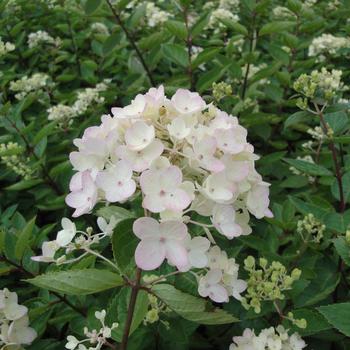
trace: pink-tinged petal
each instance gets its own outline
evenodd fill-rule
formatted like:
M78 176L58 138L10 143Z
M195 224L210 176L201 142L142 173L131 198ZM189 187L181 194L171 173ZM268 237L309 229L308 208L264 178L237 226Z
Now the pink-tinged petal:
M209 250L210 246L210 242L207 238L199 236L195 237L191 240L191 245L192 249L197 250L195 251L205 252Z
M166 242L166 257L170 263L174 265L178 268L180 269L184 267L188 264L188 254L186 248L180 243L176 241L172 240Z
M194 267L197 268L204 268L208 263L208 259L207 255L203 252L198 250L194 250L190 252L188 256L190 264Z
M85 214L89 213L91 209L89 207L85 206L86 207L80 207L76 209L72 215L72 217L74 217L75 218Z
M105 198L110 202L122 202L124 201L133 195L136 189L136 184L134 180L127 180L129 181L124 181L123 184L119 188L118 184L115 184L115 187L111 190L105 193Z
M82 186L82 172L76 172L72 177L70 181L69 187L70 191L74 192L80 190L81 190Z
M148 217L141 217L134 221L133 227L133 231L136 236L141 239L149 238L154 237L159 237L159 225L158 221L152 218Z
M73 208L77 208L82 206L86 204L86 196L84 193L80 192L72 192L66 196L65 201L67 205Z
M274 215L270 209L266 209L265 213L265 217L272 218L274 217Z
M153 239L147 239L140 242L137 247L135 253L135 260L138 267L144 270L152 270L158 268L163 262L165 258L165 245L160 243L159 240Z
M164 202L163 198L156 194L157 195L153 195L149 194L144 197L142 204L143 208L147 209L154 213L159 213L165 210L167 208L164 206Z
M143 193L145 194L158 193L160 188L160 185L158 179L158 173L152 170L145 170L147 171L143 171L140 177L140 185Z
M208 272L205 277L207 282L212 285L212 284L216 284L220 282L222 278L222 271L219 269L213 269L209 271Z
M222 171L225 169L225 166L222 161L214 157L211 157L206 159L205 164L206 169L215 173Z
M228 302L228 293L224 286L218 285L214 285L209 288L209 292L208 294L209 298L215 302L220 303L224 302Z
M170 166L162 172L162 176L160 178L161 183L161 187L166 189L179 186L182 182L182 173L181 169L176 166Z
M166 221L161 223L160 226L160 231L163 236L168 239L173 240L185 240L187 236L188 232L187 227L183 222L170 220L171 221Z
M177 212L179 212L188 207L191 202L191 199L189 195L184 190L180 189L176 189L176 190L164 196L164 206L168 209Z

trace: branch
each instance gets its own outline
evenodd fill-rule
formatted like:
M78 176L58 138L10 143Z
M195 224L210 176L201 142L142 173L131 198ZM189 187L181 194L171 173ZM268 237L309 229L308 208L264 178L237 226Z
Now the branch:
M339 210L342 214L345 210L346 206L344 193L342 179L341 168L337 158L337 153L334 142L330 139L328 146L331 152L335 170L335 173L338 185L339 191L340 201ZM326 136L328 136L329 128L324 118L323 111L319 109L318 104L314 103L315 108L320 119L321 124L323 131L324 132Z
M126 350L130 331L134 312L138 293L141 288L141 283L140 285L141 277L141 272L142 272L140 268L136 268L136 279L132 287L132 289L129 303L127 317L124 329L120 350Z
M113 6L110 1L111 0L106 0L107 3L116 21L121 28L125 34L131 45L135 51L142 65L145 70L148 77L150 81L152 86L156 86L156 83L149 68L146 63L144 58L133 37L124 24L120 16L120 15Z

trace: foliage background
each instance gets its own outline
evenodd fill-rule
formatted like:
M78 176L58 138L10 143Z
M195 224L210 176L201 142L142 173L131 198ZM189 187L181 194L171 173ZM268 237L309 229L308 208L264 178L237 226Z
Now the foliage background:
M170 95L179 87L191 88L202 94L208 103L212 101L222 109L239 117L240 123L248 129L250 141L261 156L257 169L271 184L271 203L275 218L255 222L252 235L220 243L240 263L249 255L279 261L289 268L299 267L303 275L280 307L308 320L308 327L301 331L285 321L286 326L302 334L311 349L346 349L350 348L349 299L349 283L350 247L344 238L350 222L350 210L338 213L339 199L331 154L325 143L320 149L318 164L311 166L294 160L310 153L300 146L311 138L306 131L320 123L316 117L297 108L293 83L300 75L322 67L342 69L344 84L349 84L349 54L346 50L337 56L328 55L323 63L308 55L308 48L313 38L325 33L347 37L350 32L350 1L344 0L330 10L328 1L318 1L309 8L298 1L248 0L239 2L239 22L222 20L219 32L207 27L211 12L203 9L203 1L160 2L159 6L171 14L169 20L152 28L147 25L145 4L141 2L131 7L123 0L113 4L114 14L106 1L51 1L1 0L0 5L0 37L15 44L15 50L0 58L0 143L16 142L21 146L14 151L33 172L26 179L18 175L2 161L0 165L1 254L0 271L0 288L7 287L18 292L20 300L30 308L30 318L40 337L29 349L62 349L67 334L80 334L84 325L93 323L93 311L109 305L109 317L125 312L128 296L125 290L110 290L91 296L65 296L28 284L25 279L44 272L65 269L61 267L41 265L30 260L45 239L54 235L59 227L60 218L71 214L64 201L72 171L67 155L74 149L72 140L81 135L84 128L98 123L101 115L107 113L111 107L126 105L138 92L145 92L150 86L163 84ZM170 324L169 330L161 322L138 328L131 337L130 349L227 349L233 335L239 335L246 326L257 330L280 323L280 317L271 303L265 302L261 315L246 311L234 300L222 306L242 322L213 326L198 325L173 314L163 316ZM349 202L350 160L348 153L349 135L348 104L330 106L325 112L325 117L333 129L342 171L346 202ZM95 103L70 123L58 125L57 121L49 121L47 109L60 103L72 105L77 97L77 92L100 83L104 79L111 79L107 90L102 92L104 103ZM17 100L10 88L10 82L38 72L47 73L54 84L38 92L29 93L23 100ZM296 233L296 222L310 212L327 227L321 244L305 244ZM33 48L28 48L28 34L44 29L53 37L62 38L59 46L43 44ZM224 81L232 85L233 93L217 101L212 98L212 83ZM179 290L196 295L196 287L190 275L171 279ZM288 18L275 18L272 9L277 6L286 6L295 14ZM94 22L103 22L109 30L108 34L97 33L90 28ZM94 259L88 258L75 265L75 269L95 267ZM190 60L188 56L189 44L204 49ZM86 216L79 220L82 226L95 225L94 220ZM138 204L124 206L134 215L138 215ZM119 232L130 233L130 222L125 221ZM302 171L302 175L294 175L290 170L291 165ZM11 150L1 149L1 157L11 156ZM135 49L135 44L146 62L144 67ZM105 246L105 254L112 256L111 247ZM307 174L317 179L310 185ZM335 304L330 311L321 306ZM142 304L139 316L142 320Z

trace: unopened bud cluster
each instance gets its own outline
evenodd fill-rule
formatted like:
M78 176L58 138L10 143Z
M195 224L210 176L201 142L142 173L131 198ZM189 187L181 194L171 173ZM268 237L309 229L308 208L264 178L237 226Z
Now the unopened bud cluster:
M34 48L39 46L43 44L56 46L57 47L61 45L61 40L59 37L55 38L51 37L46 31L40 30L39 31L31 33L28 36L28 44L29 48Z
M170 312L170 309L161 301L154 295L150 294L148 294L149 304L149 308L143 321L144 325L151 324L152 324L159 321L163 323L168 329L169 325L167 321L160 320L160 314L162 313L166 313Z
M247 292L241 302L243 306L247 309L253 308L256 313L261 313L261 301L269 301L282 300L285 298L283 291L291 289L293 283L300 278L301 272L299 269L295 269L288 275L286 268L280 262L274 261L269 265L267 260L263 258L259 259L257 264L253 256L248 256L244 262L244 268L249 274L247 285L248 285Z
M314 216L313 214L309 213L303 219L298 221L297 224L297 231L304 241L312 241L316 243L320 243L321 240L326 229L326 226L318 221Z
M231 85L226 83L227 82L223 82L215 83L215 81L212 85L213 97L214 97L216 101L220 101L224 97L232 95L232 89Z

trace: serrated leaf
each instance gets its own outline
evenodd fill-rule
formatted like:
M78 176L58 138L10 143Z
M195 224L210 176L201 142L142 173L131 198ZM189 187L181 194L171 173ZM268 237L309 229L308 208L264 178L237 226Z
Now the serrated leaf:
M221 309L215 308L212 310L206 310L206 301L191 295L182 292L170 285L166 284L157 284L152 287L152 292L170 308L176 313L188 320L202 324L214 325L238 322L239 320L227 312Z
M30 180L25 180L19 181L19 182L9 186L5 187L6 190L11 191L19 191L32 188L33 187L44 182L40 179L32 179Z
M33 144L35 145L39 143L43 138L51 134L57 125L57 121L53 121L42 128L38 131L33 140Z
M183 67L187 67L189 63L188 56L188 54L183 46L176 44L163 44L162 47L163 56L167 59Z
M133 214L128 210L122 207L121 207L110 205L111 206L103 207L97 210L97 215L102 217L108 220L110 220L113 215L116 220L118 222L126 219L135 218L135 215Z
M345 263L346 265L350 266L350 246L347 242L344 237L339 237L335 239L334 238L333 242L337 252Z
M347 336L350 336L350 317L349 319L350 311L350 302L345 303L338 303L330 305L317 307L317 309L328 321L335 328Z
M310 163L306 161L297 159L293 159L285 158L284 161L286 162L297 169L306 174L317 176L331 176L333 175L331 171L324 167L320 165L312 163Z
M26 249L27 248L29 248L29 243L35 224L36 217L33 217L25 226L21 231L19 235L18 236L15 248L15 255L18 260L21 260Z
M261 36L276 33L280 33L285 31L288 29L292 28L296 24L295 22L287 21L274 21L276 22L271 22L264 25L262 27L259 32L260 37Z
M169 20L165 22L165 27L174 35L180 39L185 40L187 39L187 35L188 35L186 27L184 23L182 22L177 21L173 20Z
M101 4L102 2L102 0L86 0L85 4L84 5L84 9L87 15L90 15L96 11Z
M297 124L308 121L310 118L310 113L306 111L299 111L289 116L284 123L284 128L288 128Z
M345 233L348 228L350 224L350 210L347 210L347 211L341 214L337 213L329 213L325 215L324 220L325 225L330 229L334 230L340 233Z
M205 49L197 55L197 57L193 60L192 65L193 68L195 68L199 66L201 64L206 63L210 61L219 53L221 49L219 48L208 48L206 49Z
M123 285L123 279L119 275L108 270L94 269L85 269L81 270L75 270L54 272L40 275L34 278L26 280L27 282L44 289L70 295L87 295L96 293Z

